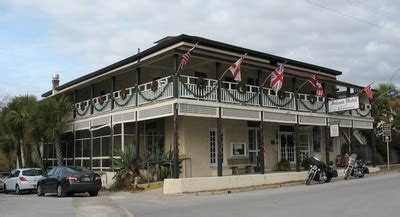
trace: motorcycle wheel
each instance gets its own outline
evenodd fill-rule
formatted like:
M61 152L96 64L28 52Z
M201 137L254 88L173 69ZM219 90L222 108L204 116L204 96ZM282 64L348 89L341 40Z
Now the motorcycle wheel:
M309 173L306 181L306 185L309 185L311 182L313 178L313 173Z
M329 183L332 179L332 177L331 176L327 176L327 180L324 182Z
M363 171L360 176L359 177L359 178L363 178L365 174L364 173Z
M348 179L350 174L350 170L348 169L345 170L344 180L347 180Z

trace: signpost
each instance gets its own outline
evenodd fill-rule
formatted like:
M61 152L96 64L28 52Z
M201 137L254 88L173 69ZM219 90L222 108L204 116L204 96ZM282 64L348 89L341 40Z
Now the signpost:
M359 96L355 96L346 98L338 99L333 99L328 101L328 113L344 111L350 110L359 109Z
M389 146L389 142L391 142L391 124L386 124L386 123L382 125L382 129L383 135L382 134L383 142L386 142L387 146L387 168L389 172L390 166L390 161Z

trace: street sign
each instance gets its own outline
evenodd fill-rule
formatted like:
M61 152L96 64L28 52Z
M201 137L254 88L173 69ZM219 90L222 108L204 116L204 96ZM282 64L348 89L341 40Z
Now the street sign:
M382 127L382 132L384 140L385 142L385 137L390 137L391 139L391 124L383 124Z
M386 132L390 132L391 130L391 124L384 123L383 125L382 123L382 129L384 133L386 130Z
M391 136L387 136L383 135L382 138L383 138L383 142L391 142Z

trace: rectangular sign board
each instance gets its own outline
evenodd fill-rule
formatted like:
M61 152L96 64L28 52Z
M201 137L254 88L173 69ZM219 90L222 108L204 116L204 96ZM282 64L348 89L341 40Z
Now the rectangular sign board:
M330 127L330 137L339 137L339 124L331 124Z
M344 111L350 110L359 109L359 98L358 96L354 96L352 97L345 98L339 99L333 99L328 101L328 113Z

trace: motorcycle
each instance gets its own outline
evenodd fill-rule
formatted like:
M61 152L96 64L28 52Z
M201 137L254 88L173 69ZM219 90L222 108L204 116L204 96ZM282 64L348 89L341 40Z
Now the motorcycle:
M309 158L310 168L307 177L306 181L306 185L309 185L311 182L313 180L317 182L321 183L325 182L326 183L330 182L332 178L334 178L338 177L338 175L337 171L333 169L333 162L329 160L328 164L320 160L319 156L315 156L311 158Z
M357 160L357 154L352 154L349 158L348 165L345 171L344 179L346 180L351 176L358 178L360 178L364 177L364 175L369 173L368 167L366 167L364 162L361 160Z

